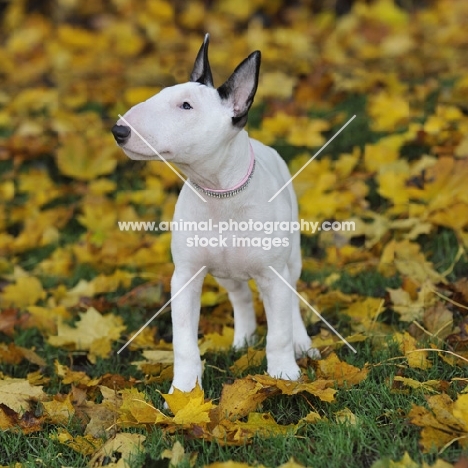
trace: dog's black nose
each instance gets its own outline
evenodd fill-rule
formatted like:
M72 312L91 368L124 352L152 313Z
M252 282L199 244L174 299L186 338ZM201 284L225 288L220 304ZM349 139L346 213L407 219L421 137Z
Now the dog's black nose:
M112 127L112 130L111 130L116 141L119 145L124 144L128 139L130 135L131 131L130 127L123 125L117 125L117 124Z

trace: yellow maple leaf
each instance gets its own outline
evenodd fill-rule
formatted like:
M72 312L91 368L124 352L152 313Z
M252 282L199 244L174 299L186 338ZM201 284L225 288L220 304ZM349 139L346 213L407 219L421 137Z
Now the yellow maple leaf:
M283 394L290 395L294 395L304 391L318 397L321 401L331 402L335 400L336 389L331 388L334 384L333 380L318 379L312 382L302 382L279 379L266 375L258 375L254 376L246 377L260 383L270 391L277 389Z
M55 276L64 277L68 276L71 270L73 264L73 260L72 256L71 251L68 247L59 247L52 252L51 256L47 258L42 261L37 265L36 270L43 274L51 276Z
M325 137L320 133L330 128L330 124L326 121L322 119L318 119L310 120L306 118L297 118L295 124L290 128L286 139L291 145L298 146L317 147L322 146L325 142Z
M368 330L378 317L385 309L382 305L383 301L378 298L368 297L366 298L355 302L347 308L344 312L347 315L353 320L353 329L356 329L360 331Z
M468 225L468 205L466 202L454 204L446 209L436 212L428 217L429 221L437 225L444 226L451 228L458 233L462 233L464 228Z
M241 418L256 410L258 406L270 395L269 392L264 390L264 386L260 383L255 381L250 378L235 380L233 384L224 384L218 407L218 418L223 418L231 420Z
M435 297L429 282L424 282L417 293L417 297L414 301L411 297L410 293L402 288L395 289L387 288L392 302L394 306L393 308L400 316L400 320L406 322L411 322L415 320L422 320L425 310L435 303Z
M288 99L292 97L294 86L296 82L296 78L283 72L277 71L267 72L261 74L260 79L260 83L257 94L257 99L261 99L263 97L274 97ZM236 9L238 8L239 2L231 2L236 4Z
M71 384L90 387L98 385L101 379L97 378L91 379L85 372L81 371L73 371L68 367L59 363L58 360L55 360L54 365L56 372L57 376L61 378L63 384Z
M89 192L94 195L101 195L115 191L117 187L116 183L107 178L99 178L101 179L94 180L89 183L88 188Z
M282 137L286 136L290 129L295 123L295 117L290 115L283 112L277 112L274 116L270 117L265 117L262 122L262 129L266 131L271 133L276 138Z
M5 200L3 201L8 201L14 198L15 190L15 186L13 181L8 181L0 183L0 199Z
M91 281L94 287L94 293L98 294L106 292L112 292L116 291L120 287L127 288L129 287L134 276L133 274L123 270L117 269L110 275L99 275Z
M428 351L418 350L416 344L417 344L416 339L411 336L407 331L402 334L398 332L394 334L394 338L397 343L399 343L400 347L404 353L408 361L408 365L412 368L427 369L432 367L432 363L428 359Z
M64 295L59 298L59 305L67 307L72 307L79 303L80 299L84 297L85 298L93 297L95 294L95 287L93 282L80 279L78 283L70 290L66 291Z
M345 362L340 360L336 354L332 353L326 359L318 361L321 376L327 379L334 380L339 385L343 385L345 381L349 385L356 385L366 378L369 370L367 367L360 369Z
M409 195L406 186L406 181L409 175L409 166L407 162L399 159L391 164L387 164L381 167L377 177L377 181L379 185L378 191L380 195L392 201L393 204L397 206L400 205L400 210L406 211L409 200Z
M110 138L104 135L100 138L88 139L82 134L70 133L62 136L61 145L56 154L57 164L62 174L80 180L89 181L101 175L109 174L115 169L118 157L115 144Z
M135 388L131 388L122 390L122 403L118 410L119 414L119 423L124 425L157 424L170 422L171 418L167 416L150 403L146 401L146 396Z
M131 459L142 451L142 445L146 438L146 437L140 434L132 433L119 433L107 440L105 444L95 453L89 462L89 466L97 467L98 466L107 466L115 468L126 468L128 465L127 461Z
M460 420L464 422L465 430L468 434L468 394L462 394L464 395L459 395L453 406L453 415Z
M0 305L21 307L34 306L40 299L45 299L46 295L41 283L37 278L31 276L17 277L16 283L6 286L0 296Z
M348 408L344 408L343 410L338 411L334 413L337 423L352 425L356 425L359 421L359 420L353 412Z
M360 157L361 151L359 147L354 147L351 154L341 154L338 159L334 163L334 167L339 176L339 178L344 179L350 176L350 175L358 162Z
M233 342L234 334L234 329L231 327L223 326L222 334L216 333L209 333L204 336L200 341L200 354L202 355L209 351L227 350L231 348Z
M115 229L117 220L117 215L114 204L110 201L103 198L98 198L90 201L82 206L82 214L77 216L76 218L80 224L87 228L91 232L106 232Z
M425 328L435 336L444 339L453 332L453 313L448 309L444 303L438 302L433 306L429 307L424 311L423 322Z
M122 318L111 314L101 315L95 308L91 307L84 313L80 313L80 319L75 327L69 326L59 319L57 330L57 335L49 337L48 342L53 346L60 347L62 346L80 350L91 350L98 343L102 343L103 341L109 345L104 352L98 351L89 356L90 360L95 360L97 356L106 358L110 351L110 344L119 338L121 333L125 329Z
M434 270L432 263L427 261L424 255L421 251L421 247L418 243L407 240L399 241L391 240L385 247L382 257L384 257L386 263L394 263L397 269L401 274L410 278L420 284L427 283L437 283L441 282L446 283L445 277Z
M53 401L47 402L43 402L44 410L52 424L66 425L69 424L71 417L75 414L75 410L72 403L71 398L71 394L69 394L63 399L58 397L54 397Z
M362 5L366 8L363 8L365 16L373 19L392 27L405 26L408 24L409 16L407 12L390 0L379 0L369 5Z
M184 448L180 442L176 441L171 449L165 449L161 454L161 458L169 459L169 467L175 467L184 461L188 459L188 455L185 452Z
M201 306L204 307L210 307L227 301L227 294L221 291L220 292L210 291L206 291L202 293L201 298Z
M262 362L266 354L264 349L259 350L249 347L246 353L239 358L234 363L230 368L231 371L236 374L239 374L251 367L259 366Z
M399 95L390 95L385 90L375 95L369 97L368 106L368 112L371 118L371 128L375 131L394 131L399 127L408 123L409 119L409 105L408 100Z
M173 364L174 360L174 355L173 351L167 350L144 350L143 355L147 361L143 361L133 362L131 363L137 365L143 363L151 363L156 364L154 363L165 364Z
M457 160L451 157L440 157L434 164L427 168L424 178L426 182L423 188L412 187L407 190L411 198L423 201L427 203L427 208L430 213L448 209L453 205L460 203L468 203L468 193L466 189L466 182L468 175L468 158Z
M249 414L247 422L236 421L235 425L238 429L235 439L239 440L243 440L250 434L256 434L262 437L271 437L277 435L285 435L292 432L295 433L299 426L294 424L286 425L281 425L277 423L270 413L259 413L251 412Z
M75 451L86 456L91 455L95 452L102 446L104 442L101 438L96 438L89 434L82 436L79 435L74 437L67 430L63 428L59 428L57 434L50 435L51 440L56 440L62 444L73 449Z
M393 380L399 382L408 387L415 389L421 390L428 393L437 393L437 389L440 385L440 381L436 380L430 380L423 382L418 381L414 379L400 376L394 376Z
M183 392L176 388L172 394L162 394L163 397L174 415L173 422L178 425L189 426L196 423L198 425L210 422L209 412L216 406L210 401L205 403L204 398L204 392L198 384L191 392Z
M323 419L320 415L320 414L314 411L310 411L305 417L301 418L299 422L302 422L307 424L314 423Z
M405 139L399 134L397 139L394 135L382 138L376 144L366 144L364 150L364 161L366 169L372 172L381 170L382 167L388 164L391 164L398 160L400 147L403 145Z
M43 391L41 386L32 386L27 379L7 378L5 379L0 379L0 404L3 404L10 408L17 413L21 415L27 410L29 409L29 400L37 401L41 401L45 399L46 395Z
M430 410L422 406L414 405L408 415L412 424L422 427L420 443L425 453L431 451L433 447L440 448L460 437L459 441L463 447L467 445L466 432L466 422L457 416L464 416L463 409L465 402L464 398L456 408L456 416L455 413L455 406L453 402L447 394L440 394L427 397L427 402L429 406Z

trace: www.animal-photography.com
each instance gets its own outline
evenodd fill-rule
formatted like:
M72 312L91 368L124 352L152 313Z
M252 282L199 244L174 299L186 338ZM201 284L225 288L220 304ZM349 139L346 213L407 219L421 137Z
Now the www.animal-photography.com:
M46 467L377 468L468 468L468 35L468 3L463 0L97 0L3 0L0 4L0 383L0 466L15 468Z

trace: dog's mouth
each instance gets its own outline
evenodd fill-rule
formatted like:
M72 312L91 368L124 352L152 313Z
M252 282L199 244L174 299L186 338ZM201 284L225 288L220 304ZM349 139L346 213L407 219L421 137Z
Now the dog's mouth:
M129 149L124 146L121 146L125 153L130 159L135 160L158 160L162 161L167 159L172 154L168 151L161 151L156 152L148 148L148 151L152 151L149 153L143 153L135 152Z

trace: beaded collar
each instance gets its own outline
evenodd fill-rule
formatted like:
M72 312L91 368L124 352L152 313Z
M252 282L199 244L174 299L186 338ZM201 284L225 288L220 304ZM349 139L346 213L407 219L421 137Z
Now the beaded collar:
M242 191L246 189L253 175L255 167L255 157L253 149L250 143L250 164L247 173L244 177L238 184L233 187L226 189L212 189L205 187L199 185L193 181L189 181L198 191L208 196L215 198L227 198L233 196Z

